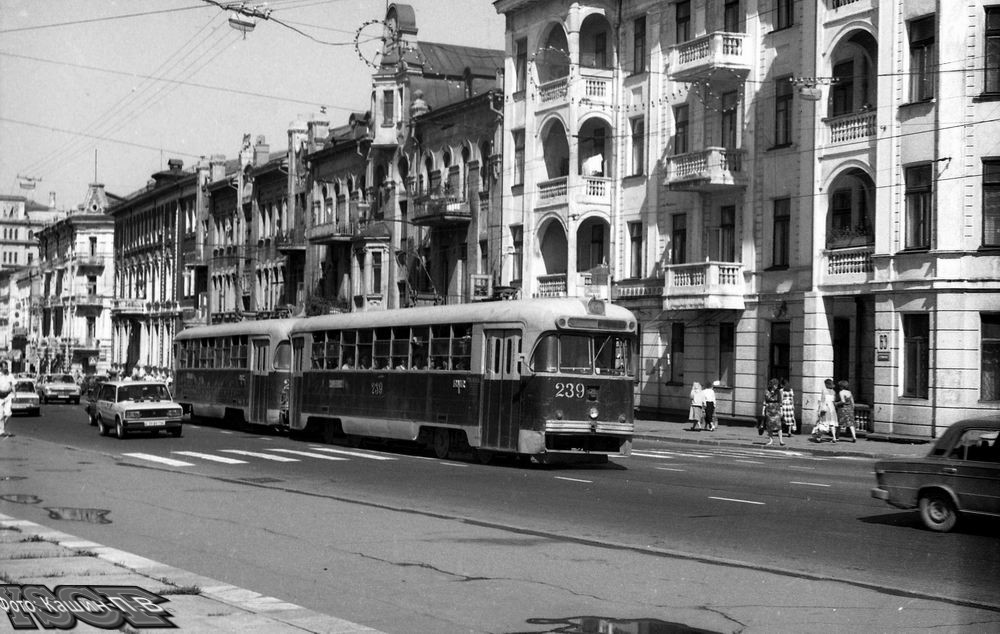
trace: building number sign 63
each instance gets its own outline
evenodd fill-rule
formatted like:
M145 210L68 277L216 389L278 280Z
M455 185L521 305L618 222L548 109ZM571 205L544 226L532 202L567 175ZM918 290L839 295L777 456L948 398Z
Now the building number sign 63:
M583 383L569 383L557 382L555 385L555 397L560 398L569 398L582 399L585 395L585 387Z

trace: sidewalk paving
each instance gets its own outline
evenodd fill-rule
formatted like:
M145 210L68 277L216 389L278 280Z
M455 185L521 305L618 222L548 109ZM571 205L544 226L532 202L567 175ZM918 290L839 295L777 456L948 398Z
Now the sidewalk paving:
M832 443L828 436L823 442L813 442L808 434L799 433L784 437L785 447L780 446L777 441L765 449L777 451L788 450L809 452L818 455L843 456L856 456L874 459L925 456L930 450L933 443L910 439L895 438L879 435L858 433L857 443L852 443L850 437L838 436L838 443ZM682 442L702 445L750 447L764 449L767 442L767 434L759 435L755 427L720 424L715 431L690 431L690 421L681 422L635 419L634 439L641 440Z
M19 585L37 584L51 590L59 586L135 586L168 600L158 606L180 631L199 632L241 632L296 633L311 632L337 634L380 634L375 629L326 615L283 601L89 541L27 521L0 514L0 584ZM0 590L0 631L11 616L36 619L42 611L39 607L34 616L18 612L10 603L21 599ZM79 619L72 631L87 632L107 631L87 624L85 619ZM68 600L86 603L85 595ZM50 616L67 618L57 611Z

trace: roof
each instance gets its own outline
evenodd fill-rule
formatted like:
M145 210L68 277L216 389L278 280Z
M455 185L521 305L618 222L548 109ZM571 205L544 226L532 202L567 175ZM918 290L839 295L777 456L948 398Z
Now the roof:
M503 69L505 53L503 50L481 48L421 41L417 43L420 59L423 63L423 75L443 75L457 77L463 77L467 67L473 75L495 77L498 71Z
M180 331L175 337L175 341L205 337L248 335L286 335L296 320L292 319L272 319L270 320L252 320L191 327Z

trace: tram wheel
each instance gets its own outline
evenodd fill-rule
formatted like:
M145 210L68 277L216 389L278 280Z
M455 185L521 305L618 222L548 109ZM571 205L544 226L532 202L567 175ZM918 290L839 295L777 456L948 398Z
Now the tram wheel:
M480 449L475 449L474 451L477 461L481 464L485 465L489 465L493 460L495 456L495 452L490 450Z
M433 448L436 457L440 459L444 459L448 457L451 449L451 434L450 430L442 428L437 428L434 433Z

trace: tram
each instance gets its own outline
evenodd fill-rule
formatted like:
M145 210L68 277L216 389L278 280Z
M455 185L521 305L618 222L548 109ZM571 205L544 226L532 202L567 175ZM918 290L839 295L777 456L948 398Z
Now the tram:
M296 318L270 320L246 321L194 327L180 331L174 338L174 400L194 417L223 420L238 426L262 426L288 429L288 398L291 350L289 335Z
M439 458L471 450L485 463L498 453L543 460L572 455L604 458L631 453L637 320L627 309L594 299L559 298L480 303L318 316L294 320L290 328L291 352L290 429L318 431L327 442L343 437L355 442L367 437L415 441L431 448Z

